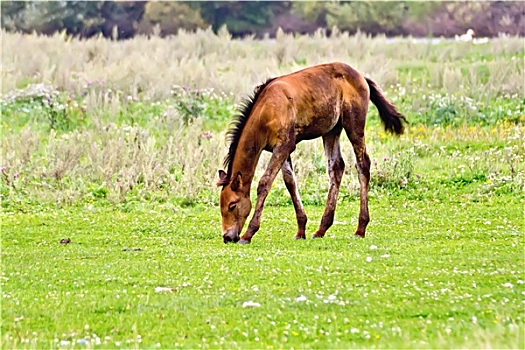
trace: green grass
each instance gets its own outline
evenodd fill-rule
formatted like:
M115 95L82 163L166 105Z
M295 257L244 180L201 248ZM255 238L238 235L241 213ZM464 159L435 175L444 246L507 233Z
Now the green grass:
M523 44L521 38L499 38L485 45L450 43L428 46L405 41L388 46L381 37L351 36L283 36L276 41L232 40L206 32L180 34L170 39L140 38L121 42L99 39L85 41L3 34L4 52L18 57L3 57L10 66L5 70L0 101L1 307L0 348L179 348L521 348L525 340L524 302L525 104L523 98ZM237 103L264 79L330 60L347 62L376 80L410 122L406 135L395 139L384 134L375 107L370 108L366 134L371 161L370 224L367 239L352 238L357 222L359 188L349 139L342 137L342 149L347 166L334 225L323 240L293 241L296 217L281 178L276 181L268 198L261 229L249 247L222 244L216 178L227 150L226 128ZM315 232L323 211L327 189L326 164L321 140L300 143L292 156L300 190L309 217L308 234ZM256 169L255 184L268 161L266 153ZM175 288L173 292L157 293L155 287ZM246 301L260 303L260 307L242 308ZM86 61L92 51L98 54L93 62ZM58 243L68 237L72 244Z
M446 347L491 348L520 347L524 340L523 200L511 195L470 200L454 189L443 189L449 198L422 201L386 195L375 195L370 202L372 219L367 239L353 239L358 207L357 201L343 201L338 207L335 224L325 238L318 240L294 241L295 221L292 206L269 206L264 214L262 227L250 246L223 245L220 235L220 216L218 208L210 206L171 209L153 205L127 211L99 206L57 208L35 207L28 213L2 213L2 347L49 348L65 347L90 348L100 341L99 347L179 347L300 348L399 347L424 348ZM307 206L309 234L314 232L324 208L318 206ZM176 288L172 293L155 293L157 286ZM260 307L242 308L245 301L260 302ZM72 244L63 245L58 242L70 237Z

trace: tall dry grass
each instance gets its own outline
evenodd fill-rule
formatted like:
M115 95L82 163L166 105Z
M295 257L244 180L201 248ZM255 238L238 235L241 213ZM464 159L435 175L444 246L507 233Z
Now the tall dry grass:
M383 87L401 82L410 85L419 84L399 76L399 70L424 69L423 80L435 89L445 89L446 93L462 89L469 95L494 96L503 92L523 93L523 65L524 49L522 38L499 38L482 45L448 42L437 45L416 42L409 39L390 40L383 36L373 38L359 33L352 36L336 31L329 37L321 30L310 36L296 36L279 32L275 40L256 40L250 37L235 41L225 29L216 34L209 30L200 30L195 33L181 32L177 35L166 38L154 37L136 37L131 40L115 41L101 37L81 40L58 34L51 37L44 36L1 33L2 47L2 93L30 83L44 82L65 90L77 91L85 84L91 82L103 82L134 96L141 94L148 98L163 98L169 95L170 87L174 84L200 88L212 88L239 96L245 94L266 78L287 73L315 64L333 61L343 61L374 78ZM506 60L487 61L483 59L474 60L480 51ZM490 81L483 81L479 71L488 69Z
M213 204L217 202L217 170L222 169L223 158L226 153L225 132L203 133L201 125L195 123L188 126L174 125L164 138L156 136L150 131L162 128L162 120L148 128L110 124L88 130L46 134L25 128L16 134L6 134L1 138L2 164L8 168L2 170L2 195L15 204L28 198L63 204L91 201L101 198L114 202L152 200L159 202L175 202L179 204L202 203ZM476 176L484 182L484 191L489 194L502 190L518 192L525 190L525 129L521 126L503 124L489 130L465 127L456 129L420 127L412 129L399 139L394 139L375 127L368 130L368 151L372 160L372 186L376 191L381 188L396 189L407 187L416 188L422 182L422 188L439 185L440 181L472 181ZM324 204L327 189L326 163L321 140L301 142L292 156L300 190L306 203ZM359 185L355 171L352 145L343 135L341 148L347 165L342 185L342 197L358 197ZM288 197L283 181L277 179L271 192L280 194L274 199L280 203ZM257 168L254 180L256 184L268 164L270 153L264 153ZM487 144L486 148L471 150L463 144Z
M200 121L187 125L171 99L173 85L208 88L234 95L237 101L251 91L255 85L269 77L287 73L318 63L343 60L370 76L385 88L393 101L422 110L431 102L446 112L449 105L458 104L448 94L460 95L466 107L458 111L478 108L480 100L493 101L496 96L523 96L523 43L521 38L500 38L483 45L447 42L441 44L417 43L407 39L392 42L384 37L371 38L359 33L353 37L341 32L329 37L321 31L311 36L295 36L279 33L275 40L232 39L225 30L215 34L205 30L194 33L183 32L170 38L139 37L126 41L114 41L102 38L79 40L58 34L51 37L2 33L2 90L4 94L29 84L45 83L74 97L83 94L83 116L89 120L88 126L75 128L65 132L44 129L32 119L21 129L15 121L2 119L1 158L1 196L13 201L35 198L48 202L69 203L103 197L113 202L136 198L167 201L173 198L188 202L216 203L216 178L227 150L224 130L206 133ZM489 153L495 160L491 165L476 163L492 182L511 177L520 187L524 184L522 162L525 152L519 144L524 141L523 127L496 126L493 134L478 129L473 135L468 129L457 132L443 132L438 128L410 128L409 134L397 140L388 140L379 128L373 126L368 129L368 148L373 161L373 177L385 176L374 185L404 187L419 179L415 173L425 178L425 172L436 165L428 159L442 159L439 146L452 142L460 143L467 139L494 144L508 138L504 154ZM292 157L303 197L311 203L323 203L326 192L326 162L320 141L302 142ZM353 166L353 151L347 139L343 137L343 151L347 165L343 186L345 194L357 195L358 183ZM152 100L167 106L146 120L134 121L130 118L121 118L133 104L151 104ZM453 159L454 163L472 164L471 153ZM256 179L261 176L269 155L264 155L257 169ZM286 191L279 179L275 184L276 191Z

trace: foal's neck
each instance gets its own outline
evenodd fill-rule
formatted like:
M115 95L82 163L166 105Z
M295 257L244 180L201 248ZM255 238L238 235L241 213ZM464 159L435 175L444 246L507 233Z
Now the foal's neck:
M231 176L235 176L239 171L242 174L243 192L249 196L250 188L254 175L257 164L263 149L263 143L260 139L261 135L257 132L251 132L245 131L241 137L238 144L233 161L232 167Z

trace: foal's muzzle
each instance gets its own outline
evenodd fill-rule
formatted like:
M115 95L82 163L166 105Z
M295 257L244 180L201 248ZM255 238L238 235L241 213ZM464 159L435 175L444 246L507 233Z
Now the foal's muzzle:
M236 228L230 228L223 233L223 239L224 243L237 243L240 239L238 232Z

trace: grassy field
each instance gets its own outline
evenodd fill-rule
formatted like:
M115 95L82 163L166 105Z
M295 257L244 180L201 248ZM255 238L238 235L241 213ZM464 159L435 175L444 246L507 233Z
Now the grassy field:
M120 42L98 38L82 41L61 36L43 37L2 33L2 66L0 190L1 208L1 348L521 348L525 340L524 229L525 150L524 49L521 38L499 38L482 45L449 42L433 45L405 40L389 45L386 39L347 34L303 36L279 35L276 41L232 40L225 31L217 35L205 31L168 38L141 38ZM294 241L295 219L292 205L281 178L274 184L264 212L261 229L248 247L222 244L216 178L226 152L225 129L240 99L266 78L335 59L350 63L376 80L410 121L406 134L396 139L382 132L375 107L370 108L366 141L372 161L370 203L371 220L365 240L352 238L357 222L359 189L349 140L343 138L342 149L347 165L333 227L323 240ZM326 162L320 140L301 143L292 156L308 218L308 237L318 226L327 192ZM265 154L257 170L256 181L268 160Z
M114 208L42 208L32 213L11 213L3 216L2 303L2 342L4 348L19 347L154 347L299 348L400 347L426 348L447 347L486 348L519 348L524 341L523 202L511 195L474 201L466 199L456 191L447 191L448 200L412 200L387 196L371 199L373 220L368 238L361 240L352 238L358 205L355 201L341 203L337 215L337 223L323 240L294 241L295 221L291 206L267 208L262 228L250 247L223 244L218 229L220 223L216 208L198 207L176 210L135 210L127 212ZM320 206L307 206L312 223L308 228L312 232L322 213ZM174 288L171 292L157 293L155 287ZM242 308L249 301L259 303L260 307ZM71 238L71 244L61 245L59 240Z

